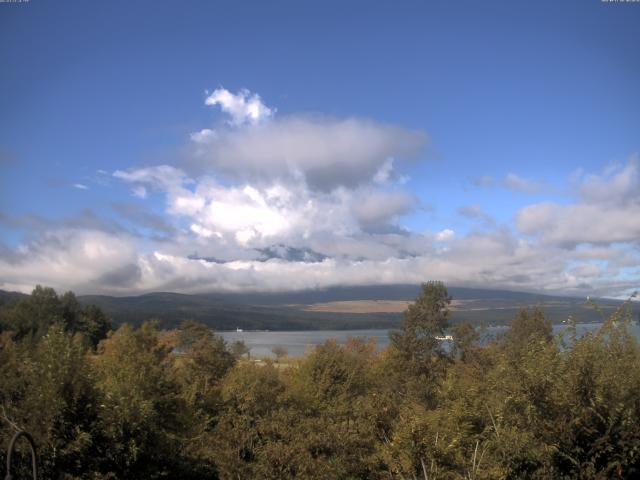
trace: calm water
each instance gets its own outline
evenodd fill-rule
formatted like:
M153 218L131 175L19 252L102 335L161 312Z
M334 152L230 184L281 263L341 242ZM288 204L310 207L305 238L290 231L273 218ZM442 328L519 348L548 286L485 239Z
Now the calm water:
M241 340L250 348L251 356L261 358L274 356L271 350L276 346L286 347L290 356L301 356L314 346L333 338L342 345L351 337L361 337L374 338L379 349L386 347L389 342L389 330L371 329L367 330L333 330L311 331L295 331L279 332L273 331L219 332L228 343ZM506 331L506 327L487 327L481 334L481 338L489 339ZM602 324L577 324L576 328L579 336L591 331L597 330ZM640 339L640 328L639 324L633 324L632 329L638 339ZM554 325L554 333L559 333L567 327L563 325Z
M343 344L351 337L362 337L375 338L378 348L383 348L389 344L388 334L390 330L382 329L372 329L368 330L339 330L270 332L219 332L227 342L242 340L250 349L251 357L274 357L271 349L276 346L286 347L290 356L302 356L309 349L330 339L335 338L338 343Z

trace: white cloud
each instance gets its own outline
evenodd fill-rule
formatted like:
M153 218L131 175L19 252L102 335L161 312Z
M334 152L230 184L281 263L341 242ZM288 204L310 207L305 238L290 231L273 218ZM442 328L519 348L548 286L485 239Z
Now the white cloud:
M384 227L388 225L400 216L409 212L418 205L418 200L414 195L404 191L395 191L391 192L366 189L368 190L359 191L354 199L353 212L360 226L365 229Z
M507 173L501 182L491 176L487 175L481 176L473 179L473 184L478 187L491 188L496 187L501 185L506 188L517 192L530 194L539 192L544 187L543 183L530 179L526 178L514 173Z
M130 294L154 291L202 292L223 290L232 291L259 291L319 288L341 285L416 283L429 279L441 279L453 285L547 291L553 293L579 293L619 295L633 287L632 282L605 276L601 251L573 251L519 239L505 229L484 233L475 233L457 238L448 230L421 237L412 237L421 250L417 256L400 257L396 248L403 243L402 236L394 236L399 243L394 245L391 235L381 241L376 238L370 245L376 248L388 247L386 254L378 258L331 257L320 260L290 260L273 258L265 261L252 258L210 261L170 252L176 243L157 247L150 253L145 253L131 236L94 230L59 229L49 231L37 241L24 245L9 255L0 255L0 288L17 288L27 291L37 283L43 283L59 289L71 288L81 293L95 292L118 294ZM196 239L202 238L205 243L223 244L219 235L202 227L192 225ZM444 239L448 241L448 249L433 249L432 243ZM628 259L637 266L637 253ZM588 259L596 256L597 264ZM345 241L351 237L336 237Z
M146 188L142 185L137 185L132 188L132 192L134 196L138 197L143 199L147 197L148 193Z
M620 207L612 210L603 205L576 204L570 205L562 205L554 203L542 203L525 207L517 213L517 224L520 231L525 234L540 236L543 242L570 247L583 243L604 244L610 244L618 242L634 242L640 240L640 208L636 206Z
M208 224L213 226L218 230L239 234L243 244L255 236L268 237L281 234L288 229L291 221L287 217L287 210L280 208L272 202L268 203L263 193L250 186L246 186L242 189L232 188L219 188L210 193L209 201L203 207L198 216Z
M583 181L578 185L579 201L569 204L561 204L550 202L540 203L527 206L518 211L516 221L519 231L524 234L537 236L546 244L553 244L571 248L583 243L606 245L622 242L637 242L640 238L640 190L638 180L638 164L636 159L631 159L625 167L617 166L605 170L604 175L590 175L577 177Z
M83 190L87 190L90 188L86 186L86 185L78 183L74 183L76 184L73 184L73 187L77 189Z
M256 124L272 116L274 111L262 103L260 96L244 89L234 94L223 88L220 88L213 91L205 100L205 104L211 106L219 106L223 111L231 116L230 124L238 126L245 124ZM208 137L212 131L207 131ZM202 131L201 134L206 131Z
M221 239L221 234L218 232L213 231L201 225L197 224L193 224L190 226L190 230L197 234L197 235L201 237L208 238L215 236L216 236Z
M275 110L265 106L258 95L243 89L236 95L221 87L207 97L205 104L214 106L219 105L224 112L230 115L232 128L221 127L214 130L206 128L191 134L192 148L190 158L184 162L184 168L193 176L211 175L222 176L237 184L266 185L277 183L305 183L312 189L328 191L341 187L351 187L373 183L383 185L405 182L407 178L395 172L394 158L412 159L420 152L425 142L423 132L409 130L364 119L351 118L343 119L305 115L274 116Z
M582 245L572 252L571 257L577 261L600 261L605 262L611 267L617 269L627 267L637 267L640 263L640 257L639 252L635 251L631 248L622 245L600 246Z
M399 230L398 219L418 204L416 198L407 192L374 190L368 187L353 190L339 189L329 192L316 192L303 185L286 185L278 183L262 187L247 185L239 187L227 187L204 181L197 187L192 195L200 201L198 210L180 211L192 220L211 230L220 232L228 237L230 242L234 238L244 245L258 248L280 243L300 247L309 246L323 254L354 255L351 247L341 252L336 251L339 245L369 243L373 235ZM357 249L356 257L367 257L367 248ZM326 244L332 244L332 252L327 251ZM169 206L170 211L177 212L176 206ZM377 241L381 241L381 236L376 236ZM176 197L174 201L179 201L181 197Z
M181 185L186 182L186 177L183 171L169 165L158 165L150 167L129 169L130 170L117 170L113 172L113 176L127 182L139 185L142 184L151 186L156 189L161 190L167 190Z
M410 179L410 177L406 175L399 175L394 168L394 158L391 157L386 159L384 163L380 167L373 177L373 183L379 185L387 185L391 183L406 184Z
M485 224L489 226L495 226L495 219L484 211L480 205L476 204L470 205L465 205L457 209L457 213L462 216L469 219L481 220Z
M192 157L187 164L189 171L198 174L207 173L222 174L236 181L271 182L275 180L305 182L312 188L329 190L342 186L350 187L371 182L374 178L380 182L393 178L393 163L390 158L412 159L421 151L426 137L420 132L362 119L339 119L303 116L289 116L275 119L258 126L249 126L239 129L222 129L207 137L207 141L195 144Z
M509 173L505 177L503 182L504 186L512 190L524 193L535 193L539 191L541 187L539 183L529 179L525 178L513 173Z
M586 203L592 204L615 205L621 205L636 204L640 203L640 165L637 155L629 160L626 165L620 164L613 164L606 168L602 175L577 175L576 180L581 182L578 188L581 199Z
M190 134L190 138L193 142L198 143L205 143L215 137L215 131L206 128L199 131Z
M138 274L137 265L138 254L135 242L132 237L98 230L61 228L46 231L42 236L28 244L21 245L9 256L0 256L0 289L12 285L23 285L31 288L36 284L50 285L62 289L73 289L79 291L110 291L117 289L135 288L137 283L136 278Z
M440 242L445 242L450 240L454 238L455 234L454 230L449 229L445 229L436 233L436 240Z
M453 215L451 226L440 231L414 232L402 224L404 216L420 207L419 199L403 186L402 161L418 156L427 138L423 133L359 118L342 119L295 115L280 118L255 95L244 90L236 95L220 88L207 98L207 104L218 106L231 117L231 124L192 133L188 161L178 166L160 165L118 170L111 175L129 185L133 194L143 199L154 193L165 200L163 217L140 208L146 201L116 209L130 222L141 227L130 233L89 213L63 221L12 217L0 213L0 220L30 231L30 241L17 248L0 247L0 288L30 289L36 283L88 292L132 294L159 290L181 292L283 290L365 284L414 283L437 278L454 285L572 293L620 295L633 286L629 271L639 266L640 221L637 158L624 165L613 165L599 175L576 174L575 199L563 204L548 202L528 205L516 212L516 228L498 224L476 203L456 210L463 217L481 220L484 231L465 233L456 226L461 219ZM542 185L509 173L502 184L520 191L534 192ZM500 182L488 176L475 183L494 187Z
M596 278L600 276L602 272L602 268L597 265L590 263L582 263L572 267L568 270L568 274L576 278L584 280Z
M399 231L399 219L418 205L417 197L405 191L382 189L373 185L351 188L340 187L329 191L316 191L303 182L298 184L275 181L267 183L229 185L221 184L212 176L203 176L193 181L182 172L166 165L153 168L131 169L125 172L119 171L114 175L140 188L149 185L166 194L166 212L178 219L184 218L191 225L190 230L201 237L211 237L214 231L229 244L243 247L262 248L278 243L301 247L311 243L323 253L320 243L331 243L334 255L338 245L370 244L369 234ZM339 254L350 255L358 248L347 247L345 252ZM370 245L356 255L360 257L370 250Z

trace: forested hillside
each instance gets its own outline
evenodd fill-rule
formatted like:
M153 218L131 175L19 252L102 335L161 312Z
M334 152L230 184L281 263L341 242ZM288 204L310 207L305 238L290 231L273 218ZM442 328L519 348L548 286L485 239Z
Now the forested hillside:
M301 359L255 362L244 357L243 345L228 345L204 325L186 321L176 330L164 331L151 321L137 328L125 324L113 331L99 308L80 305L71 292L58 297L52 289L37 288L32 295L0 308L0 447L3 456L10 438L18 428L31 432L37 443L43 479L149 479L153 478L214 479L286 478L363 479L637 478L640 474L640 345L629 329L632 316L629 303L621 305L596 333L577 338L570 326L564 338L552 337L551 323L540 308L519 310L505 336L481 347L475 327L463 323L452 327L453 348L446 352L435 338L448 328L451 317L449 293L440 282L425 283L387 349L378 353L372 343L357 338L342 347L329 340ZM14 479L25 473L27 460L23 454L15 461Z
M331 329L393 328L399 324L400 318L399 314L387 314L381 313L368 315L307 312L295 307L284 305L266 305L247 303L239 303L242 299L227 297L223 299L206 295L186 295L171 293L155 293L132 297L86 296L79 297L84 304L96 304L111 317L116 324L127 323L138 325L149 319L158 319L164 328L175 328L186 319L195 320L217 330L234 330L238 327L249 330L308 330Z
M312 311L305 307L312 305L324 307L331 302L362 300L377 301L381 300L412 301L420 292L420 285L395 285L373 286L345 287L299 291L299 292L200 294L191 295L161 292L135 296L117 297L101 295L83 295L76 297L82 305L97 305L116 325L127 323L138 326L147 320L158 319L163 328L175 328L186 319L198 321L218 330L234 330L238 327L248 330L313 330L389 328L397 328L402 320L401 312L336 312L327 307ZM571 315L580 318L581 322L602 322L602 314L592 308L584 298L578 298L501 290L477 289L453 287L449 291L458 304L453 306L452 324L467 322L477 325L507 325L522 307L541 306L553 324L564 322ZM621 301L598 299L603 315L609 315L620 306ZM23 294L0 291L0 304L18 298Z

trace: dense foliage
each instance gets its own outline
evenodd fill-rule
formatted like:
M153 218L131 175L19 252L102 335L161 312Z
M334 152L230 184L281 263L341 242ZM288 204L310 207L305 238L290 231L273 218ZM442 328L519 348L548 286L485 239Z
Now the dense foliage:
M15 429L31 431L37 443L44 478L123 479L171 478L269 479L290 478L363 479L640 478L640 346L630 330L631 315L629 303L617 311L598 331L579 338L571 325L564 337L552 337L551 324L540 309L526 309L518 313L506 335L488 344L479 345L477 329L461 323L448 330L450 298L443 284L430 281L406 313L401 330L392 335L390 346L379 353L372 342L356 338L342 346L328 340L301 359L287 359L284 351L277 362L250 360L243 344L229 345L201 324L186 321L175 331L160 331L157 323L148 322L137 329L126 324L111 332L107 318L95 307L80 307L71 292L58 297L53 290L37 287L31 296L0 308L0 445L3 454ZM435 337L446 331L454 336L453 348L445 349Z

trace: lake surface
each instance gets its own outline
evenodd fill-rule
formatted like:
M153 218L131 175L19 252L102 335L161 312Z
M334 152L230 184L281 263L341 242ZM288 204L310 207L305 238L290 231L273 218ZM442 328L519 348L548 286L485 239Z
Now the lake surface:
M277 346L286 347L289 356L302 356L309 349L330 339L335 339L340 344L344 344L351 337L360 337L375 338L378 349L386 347L389 342L388 334L391 330L383 329L371 329L367 330L332 330L310 331L273 331L219 332L228 343L239 340L243 341L250 350L252 357L275 357L271 350Z
M217 332L229 343L239 340L243 341L249 349L252 357L260 358L273 357L272 348L279 346L286 348L289 356L301 356L316 345L323 343L327 340L334 339L340 344L344 344L350 337L359 337L374 338L378 349L384 349L389 343L389 329L364 329L362 330L331 330L309 331L269 331ZM486 327L480 331L481 339L487 341L506 331L508 327ZM582 336L586 333L600 328L601 324L594 323L576 325L578 336ZM640 339L640 326L636 322L631 327L637 338ZM554 325L553 330L555 335L566 329L566 325Z

